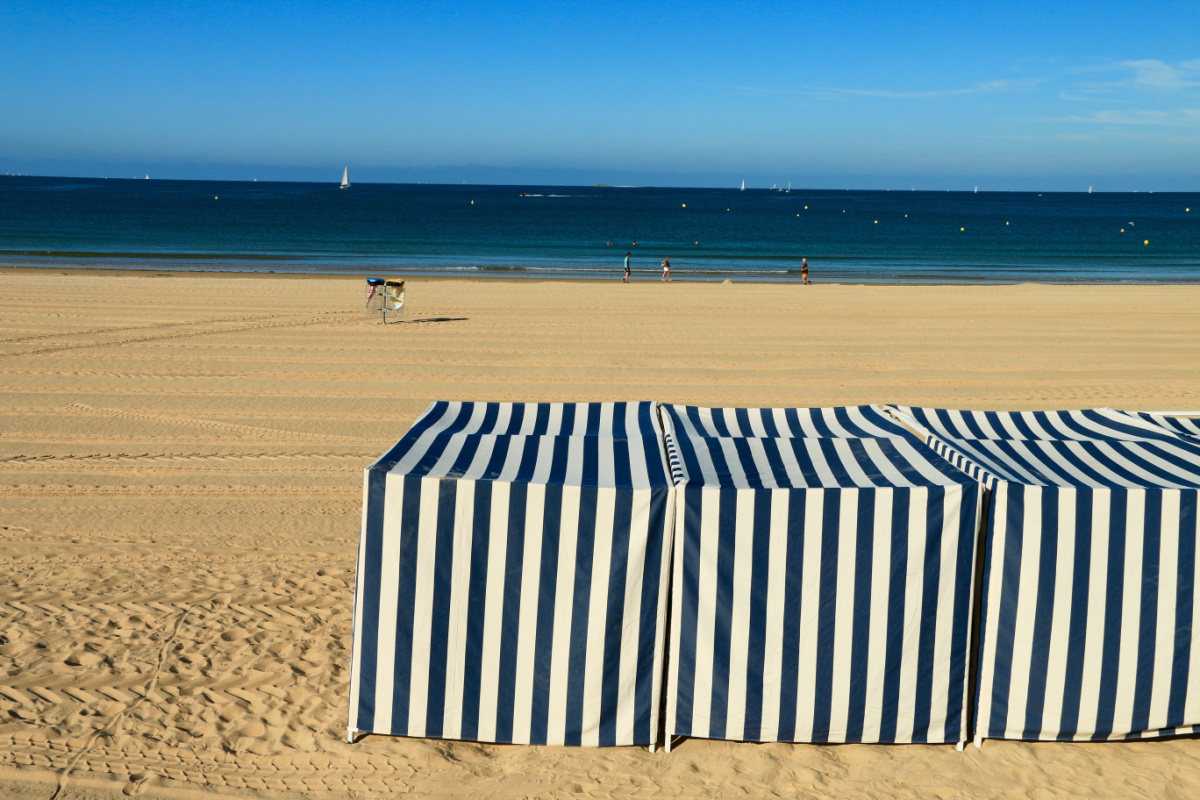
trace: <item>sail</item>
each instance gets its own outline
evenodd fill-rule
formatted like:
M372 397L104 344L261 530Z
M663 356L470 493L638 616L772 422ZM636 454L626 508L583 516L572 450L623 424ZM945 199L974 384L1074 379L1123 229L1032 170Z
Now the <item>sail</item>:
M348 178L348 167L345 167L343 177L340 185L342 189L343 188L348 188L350 185Z

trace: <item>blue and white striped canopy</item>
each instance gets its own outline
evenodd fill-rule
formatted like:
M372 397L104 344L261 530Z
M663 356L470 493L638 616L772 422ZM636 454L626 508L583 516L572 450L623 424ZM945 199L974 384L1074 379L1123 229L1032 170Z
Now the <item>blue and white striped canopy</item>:
M1200 437L1200 417L1192 416L1179 416L1150 412L1112 412L1132 416L1144 422L1167 429L1169 431L1196 437Z
M957 742L967 738L966 702L975 555L982 486L921 445L915 437L873 408L756 410L663 406L667 443L678 488L667 716L667 734L736 740L818 742Z
M538 405L435 403L393 449L366 471L364 517L358 563L349 727L351 731L492 742L582 745L654 744L657 738L665 625L665 589L673 495L653 404Z
M976 738L1095 740L1160 736L1200 731L1200 640L1200 603L1196 603L1198 487L1200 483L1200 444L1143 417L1110 410L1006 413L897 408L897 412L928 431L930 446L991 487L981 621Z
M1099 488L1184 488L1200 486L1200 442L1138 417L1105 409L1055 412L979 412L897 407L898 411L932 436L927 443L958 467L987 481L1004 480L1030 485Z

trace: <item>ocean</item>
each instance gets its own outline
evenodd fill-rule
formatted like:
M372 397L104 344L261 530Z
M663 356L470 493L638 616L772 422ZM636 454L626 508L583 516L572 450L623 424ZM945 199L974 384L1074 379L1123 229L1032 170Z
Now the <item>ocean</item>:
M798 281L801 258L806 256L815 282L1051 282L1200 283L1200 195L1185 193L1067 193L691 189L592 186L578 187L358 184L342 191L337 184L5 177L0 178L0 265L337 273L389 276L436 275L619 279L625 252L633 253L634 278L658 278L662 257L670 256L675 280Z

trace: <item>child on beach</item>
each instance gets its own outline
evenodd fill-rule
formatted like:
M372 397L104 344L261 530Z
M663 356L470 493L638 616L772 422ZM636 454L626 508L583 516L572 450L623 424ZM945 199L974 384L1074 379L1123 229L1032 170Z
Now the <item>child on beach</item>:
M670 265L669 256L665 256L662 263L663 274L662 281L670 282L671 280Z

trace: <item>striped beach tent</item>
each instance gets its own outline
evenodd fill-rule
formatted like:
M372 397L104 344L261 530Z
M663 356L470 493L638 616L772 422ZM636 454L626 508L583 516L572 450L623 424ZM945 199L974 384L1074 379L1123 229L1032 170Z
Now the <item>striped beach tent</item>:
M667 575L674 496L654 403L550 404L434 403L386 455L366 469L363 524L358 558L348 731L489 742L578 745L655 745L659 724Z
M1124 412L1112 411L1116 414L1123 414L1136 417L1140 420L1165 429L1174 433L1180 433L1200 438L1200 412L1177 412L1173 413L1155 412Z
M668 661L667 734L731 740L807 742L963 742L968 738L967 705L971 618L982 486L928 449L876 407L754 410L662 406L672 470L678 487Z
M1200 486L1200 442L1140 416L1104 409L1076 411L1004 413L898 408L898 413L929 433L928 444L963 470L984 480L991 489L982 593L976 737L1036 740L1110 740L1200 732L1200 636L1192 636L1200 622L1200 603L1196 603L1198 490Z

